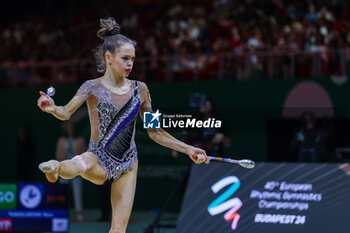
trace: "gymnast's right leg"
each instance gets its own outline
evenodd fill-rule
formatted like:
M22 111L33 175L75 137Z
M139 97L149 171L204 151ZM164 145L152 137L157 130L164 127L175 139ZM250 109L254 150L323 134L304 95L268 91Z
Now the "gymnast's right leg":
M97 156L90 152L86 152L76 156L69 160L65 160L60 162L56 160L51 160L40 164L39 167L40 170L45 173L46 177L49 182L56 182L59 176L65 179L71 179L79 175L88 180L94 183L99 185L104 183L106 179L106 173L102 166L99 164Z

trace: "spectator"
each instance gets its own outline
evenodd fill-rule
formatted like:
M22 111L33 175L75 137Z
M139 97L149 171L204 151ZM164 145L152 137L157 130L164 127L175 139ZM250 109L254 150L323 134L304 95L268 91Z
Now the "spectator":
M72 120L64 124L63 136L58 139L56 150L56 160L61 161L68 159L72 159L75 155L80 154L86 151L86 145L84 139L76 134L76 130L75 125ZM83 217L82 213L83 209L82 188L82 179L79 175L71 180L67 180L62 178L58 179L61 184L66 184L70 183L72 187L74 204L76 213L76 219L79 221L83 221Z
M304 112L301 117L301 128L297 131L293 137L290 148L292 153L297 155L297 162L319 162L323 161L327 158L328 154L328 139L329 133L326 127L323 129L316 127L316 118L314 112Z
M214 155L218 155L219 156L224 154L224 148L229 146L230 144L229 138L227 134L227 129L225 125L223 124L221 128L203 128L202 131L202 139L203 149L205 149L206 150L208 154ZM203 119L206 120L210 118L215 118L216 114L216 110L214 102L209 98L207 97L204 103L200 108L200 111L203 115Z
M349 44L349 38L346 26L350 20L346 13L350 3L346 1L325 1L321 2L313 0L303 2L299 1L261 1L257 0L245 1L187 1L181 1L159 3L150 5L142 4L125 5L121 10L112 5L108 8L113 11L123 11L119 14L124 16L121 20L130 37L141 38L145 35L154 35L152 48L148 48L149 40L141 41L138 46L149 51L142 55L152 57L154 53L158 56L164 47L171 48L169 56L184 48L184 44L188 47L199 48L205 53L209 51L221 52L264 51L268 50L287 51L325 51L329 48L343 48ZM2 45L0 49L0 60L5 62L29 62L58 61L70 60L72 52L79 48L79 52L73 58L82 62L91 53L90 48L95 47L98 42L93 39L95 20L99 14L110 14L105 10L95 10L101 9L97 3L89 7L83 12L78 8L72 10L72 15L68 16L63 13L46 17L40 15L12 22L8 25L0 25L1 30L0 41ZM72 69L61 77L60 75L52 77L52 72L47 73L41 68L42 72L33 72L39 77L45 78L49 75L47 82L52 82L51 78L61 80L62 84L70 83L69 77L77 78L76 82L86 78ZM181 59L176 58L170 66L180 76L187 72L186 64L181 64ZM152 67L158 67L154 70L155 75L161 76L158 71L165 67L152 61ZM24 77L24 82L34 83ZM191 55L193 51L188 50L186 54ZM18 46L25 42L27 46ZM257 59L253 55L253 62ZM308 64L299 64L303 66Z

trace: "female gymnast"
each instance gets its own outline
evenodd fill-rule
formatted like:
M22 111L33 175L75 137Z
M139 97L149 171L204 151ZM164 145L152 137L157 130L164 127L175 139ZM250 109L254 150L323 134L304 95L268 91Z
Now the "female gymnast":
M91 136L88 151L80 155L76 155L72 159L63 161L51 160L40 164L39 169L44 172L49 182L57 182L58 176L67 179L71 179L79 175L84 178L98 185L103 184L107 178L112 182L111 191L112 219L110 233L125 232L132 208L135 190L138 165L137 152L134 140L136 119L138 111L143 118L143 112L152 110L150 94L145 83L127 79L133 67L135 56L135 42L123 35L119 34L120 27L113 18L100 19L100 29L97 34L104 42L95 53L97 60L98 71L105 73L101 78L85 81L74 96L66 106L56 106L52 98L43 92L37 102L38 107L43 111L51 114L61 120L67 120L86 100L88 108L91 127ZM161 129L148 129L148 134L150 138L161 145L186 154L196 163L209 163L209 159L204 150L186 144L176 139Z

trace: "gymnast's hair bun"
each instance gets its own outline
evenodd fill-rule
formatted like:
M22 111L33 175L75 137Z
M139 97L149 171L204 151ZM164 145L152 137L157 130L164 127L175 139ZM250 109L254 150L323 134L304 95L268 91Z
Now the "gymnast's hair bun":
M110 17L105 19L100 19L100 28L97 33L97 36L102 39L104 40L109 36L119 34L120 30L120 26L119 25L115 20L114 18Z

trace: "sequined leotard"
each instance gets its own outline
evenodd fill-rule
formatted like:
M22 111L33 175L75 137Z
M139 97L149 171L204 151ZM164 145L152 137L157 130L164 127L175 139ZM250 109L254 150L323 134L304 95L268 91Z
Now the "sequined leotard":
M140 94L139 83L133 80L129 92L123 95L119 95L114 93L109 90L101 83L100 79L96 79L87 81L80 87L76 95L86 100L88 106L91 128L91 136L88 151L94 153L98 158L100 165L106 170L106 178L110 180L118 179L122 174L127 172L133 168L134 164L137 160L137 152L134 140L136 119L140 104Z

